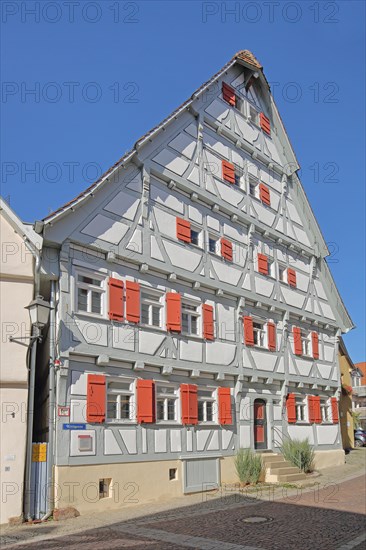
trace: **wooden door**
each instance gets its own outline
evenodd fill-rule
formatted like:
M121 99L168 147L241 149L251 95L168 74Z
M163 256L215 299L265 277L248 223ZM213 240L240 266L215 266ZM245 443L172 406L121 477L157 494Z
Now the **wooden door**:
M255 449L267 449L267 432L266 409L266 402L260 399L256 399L254 403L254 435Z

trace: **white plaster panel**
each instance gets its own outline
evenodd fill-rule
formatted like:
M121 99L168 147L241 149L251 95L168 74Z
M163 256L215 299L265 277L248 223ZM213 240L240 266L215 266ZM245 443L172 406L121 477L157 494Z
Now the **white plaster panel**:
M192 431L186 431L186 445L188 453L193 451L193 435Z
M250 275L248 274L246 274L243 282L242 287L243 288L247 290L250 290L251 288L251 284Z
M297 375L298 373L295 367L295 363L296 363L294 359L290 356L289 357L289 373ZM291 345L293 345L292 343Z
M137 336L137 332L136 328L128 326L120 325L114 325L112 328L112 343L113 347L117 349L121 349L129 351L134 351L135 347L135 343Z
M261 277L255 276L255 288L257 293L262 295L268 297L272 294L274 286L274 283L269 280L266 279Z
M171 452L181 452L181 430L177 429L171 429L170 432L170 448Z
M82 372L74 370L71 370L71 380L70 391L72 395L85 395L86 397L87 391L87 373Z
M226 263L212 259L212 265L220 281L223 281L229 284L236 286L239 280L241 275L241 271Z
M332 309L327 303L321 302L321 307L323 311L323 313L325 317L330 319L335 320L335 317L333 313Z
M284 359L281 355L277 368L277 372L280 373L284 373Z
M200 181L199 172L199 170L197 166L193 166L192 170L187 177L188 180L197 185L199 185Z
M147 452L147 429L143 427L141 427L141 433L142 449L142 453L146 454Z
M70 404L70 422L75 423L86 423L86 401L85 399L79 400L81 399L71 399Z
M107 455L119 455L123 454L121 449L112 430L110 429L105 429L104 432L104 454Z
M246 261L247 253L247 248L236 243L233 243L233 262L237 265L241 267L244 267Z
M206 219L208 227L218 232L220 231L220 224L218 220L208 215Z
M159 347L163 342L166 337L165 334L150 332L152 331L146 331L140 328L139 335L139 349L140 353L144 353L154 355L157 351Z
M216 99L205 109L205 113L206 112L214 118L220 121L222 121L228 114L228 107L221 101L217 99Z
M282 162L280 156L274 143L271 139L264 136L265 142L266 145L269 151L271 157L273 161L281 165L282 165Z
M135 429L119 429L119 432L129 454L136 454L137 452L137 443L136 441L137 433Z
M70 430L70 456L91 456L96 454L95 430ZM92 439L92 451L79 451L79 435L86 436L90 436Z
M324 347L324 360L328 361L333 363L334 359L334 345L329 345L325 344Z
M75 323L77 327L81 333L86 343L95 345L100 346L107 346L107 335L108 329L107 325L100 323L93 319L89 321L81 319L75 318Z
M208 445L207 450L211 451L218 450L219 450L219 434L217 430L214 430L212 434L212 436L211 440Z
M167 451L167 430L165 429L160 429L154 431L155 441L155 452L158 453L166 453Z
M134 176L133 177L129 174L125 174L122 181L128 181L126 188L136 192L140 194L142 191L142 179L141 172L139 172Z
M241 399L240 406L240 412L239 417L240 415L240 420L250 420L251 418L251 401L249 395L246 395L245 397Z
M175 211L180 214L183 214L184 210L184 205L183 201L176 196L157 185L151 184L150 189L150 196L152 200L169 208Z
M196 146L196 141L189 136L184 133L180 133L179 135L175 137L172 141L170 141L168 145L172 148L181 153L190 159L192 159Z
M339 433L339 428L338 423L334 425L318 425L316 426L318 442L319 445L332 445L336 443Z
M219 194L223 200L233 206L238 206L242 199L242 194L233 187L235 186L230 186L226 184L222 183L222 182L215 178L215 181Z
M140 229L136 229L126 247L128 249L136 253L142 254L142 232ZM134 255L129 255L130 258Z
M164 258L161 252L157 241L154 235L151 235L150 239L151 249L151 257L160 261L164 261Z
M330 378L332 367L328 365L326 365L319 363L318 366L318 370L321 377L325 380L329 380Z
M129 226L102 215L101 214L97 214L90 223L86 225L84 229L80 232L92 237L100 239L113 244L118 244L124 236L129 228Z
M291 439L298 439L303 440L307 438L309 439L309 443L313 445L314 443L313 429L312 426L290 425L288 425L288 434Z
M197 125L193 123L189 124L185 129L185 133L186 132L190 135L195 138L197 138L198 134L197 127Z
M199 430L196 432L197 444L197 450L199 451L203 451L210 435L211 434L211 430Z
M253 358L256 365L257 369L267 371L273 372L274 370L275 365L276 361L276 356L269 353L258 351L253 349L251 352Z
M296 235L297 240L301 243L307 246L310 246L310 241L305 231L301 229L296 226L294 226L294 230Z
M240 132L241 132L241 136L247 141L252 144L254 141L258 136L258 131L257 131L250 125L246 122L242 116L236 115L235 114L235 119Z
M273 419L276 421L280 421L282 418L282 409L281 405L273 405Z
M230 443L232 442L233 436L233 432L230 430L224 428L223 427L221 431L222 443L222 449L225 450L229 449Z
M299 272L297 272L296 277L297 288L302 291L307 292L309 285L309 277Z
M224 158L229 159L229 149L227 145L226 145L216 137L204 132L203 136L203 140L205 145L211 148L224 157ZM216 159L217 161L217 157L215 157ZM212 156L211 153L210 156Z
M166 235L176 240L176 216L171 215L156 207L153 208L153 209L158 229L163 235Z
M290 200L286 199L286 203L287 211L291 220L301 226L303 226L302 220L301 219L298 213L296 208L292 202Z
M295 291L290 289L283 286L282 285L281 289L286 303L295 307L299 308L303 308L305 297L301 295Z
M312 369L313 363L312 361L308 360L304 360L297 358L296 361L296 365L301 376L309 376Z
M214 364L228 365L234 360L236 349L235 345L219 342L206 342L206 358L207 362Z
M189 163L184 159L164 148L159 154L152 158L155 162L165 167L171 171L181 176L185 172L188 167Z
M249 426L240 426L239 434L240 444L240 448L250 448L251 442L250 444L251 438L251 427Z
M217 306L217 310L218 320L217 324L218 328L218 334L219 338L224 340L235 341L235 311L233 307L218 303Z
M316 292L318 297L324 300L327 300L327 297L325 293L323 285L319 280L315 279L314 281Z
M190 220L191 220L199 224L202 224L203 218L201 213L197 208L190 205L189 204L188 210L189 214L188 215Z
M202 257L202 253L198 253L183 246L182 245L169 242L163 239L164 246L172 264L175 266L180 267L184 266L185 269L192 272L196 270Z
M180 345L180 359L188 361L198 362L202 362L202 343L192 340L184 341L186 340L181 340Z
M140 202L140 199L133 196L122 191L120 191L103 209L107 211L121 216L133 222Z
M223 228L224 235L231 239L237 240L238 241L243 244L246 244L248 240L247 238L247 234L243 229L239 227L237 228L232 226L227 223L224 223L224 230Z
M276 213L271 210L270 208L266 207L260 203L259 202L255 202L255 209L259 220L267 225L272 227L272 225L274 221ZM273 193L271 195L271 200L272 202L272 197Z

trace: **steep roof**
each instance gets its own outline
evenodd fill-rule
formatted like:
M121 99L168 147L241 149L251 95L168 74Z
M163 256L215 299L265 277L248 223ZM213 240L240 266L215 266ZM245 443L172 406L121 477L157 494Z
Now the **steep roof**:
M33 227L29 224L24 224L21 220L6 201L0 196L0 211L5 217L16 233L25 241L29 248L35 255L41 250L42 244L42 237L34 231Z

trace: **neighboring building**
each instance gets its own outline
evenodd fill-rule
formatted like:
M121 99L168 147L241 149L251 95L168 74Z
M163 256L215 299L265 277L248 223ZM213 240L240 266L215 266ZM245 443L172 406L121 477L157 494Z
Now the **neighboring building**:
M23 486L25 466L27 421L28 379L28 363L27 359L30 329L30 319L28 311L24 309L34 299L35 259L41 246L41 238L33 230L31 226L22 223L4 200L0 197L0 240L1 252L0 273L1 335L0 358L1 439L1 490L0 523L6 523L11 518L18 518L22 516L23 508ZM19 340L9 341L10 336Z
M366 362L355 363L355 369L352 374L352 399L353 409L359 416L360 427L363 429L366 429Z
M89 189L34 226L44 237L42 294L48 299L51 282L56 293L57 367L57 408L55 450L56 507L74 506L81 511L100 510L129 503L212 488L223 482L236 480L233 457L239 447L277 451L286 437L308 438L315 447L317 467L345 462L337 413L340 382L338 359L339 335L354 328L324 259L329 253L297 174L299 167L260 64L250 52L239 52L186 102L144 137Z
M340 416L340 420L342 439L344 449L352 449L354 446L354 425L352 413L352 373L355 367L349 355L343 339L340 337L339 348L339 361L341 381L341 391L339 403Z

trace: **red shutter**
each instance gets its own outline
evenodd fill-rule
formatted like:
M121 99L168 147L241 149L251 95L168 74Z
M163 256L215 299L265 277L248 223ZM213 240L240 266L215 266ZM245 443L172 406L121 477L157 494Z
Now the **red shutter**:
M106 377L102 375L87 374L87 396L86 417L87 423L101 423L105 422L106 408Z
M290 286L295 287L297 286L296 273L295 269L289 268L287 270L287 281Z
M222 160L222 179L232 184L235 184L235 168L233 164L225 160Z
M180 389L181 400L182 416L182 424L198 424L198 408L197 389L197 385L187 384L181 384Z
M233 250L232 243L228 240L224 238L221 238L221 256L226 259L230 261L232 261L233 257Z
M271 131L270 122L269 118L264 115L264 113L260 113L260 125L263 131L269 135L271 134Z
M316 332L312 332L312 350L313 358L315 359L319 359L319 342L318 333Z
M262 183L259 184L260 199L263 203L269 206L270 206L271 202L270 201L270 192L268 187Z
M314 396L310 395L308 395L308 401L309 417L309 421L310 423L314 423L315 421L315 409Z
M220 387L218 390L218 398L219 420L219 424L224 425L230 425L234 422L232 420L231 399L230 388L226 388Z
M222 84L222 93L224 101L225 101L231 105L235 106L235 92L234 88L233 88L224 82Z
M213 306L208 305L204 304L202 307L203 315L203 334L205 339L208 340L214 340L214 323Z
M263 274L268 275L268 259L266 255L258 253L258 272Z
M294 348L294 353L299 356L303 355L302 354L302 348L301 333L301 329L298 327L293 327Z
M177 238L182 241L187 242L191 242L191 229L190 222L181 218L177 217L176 220L176 226Z
M313 396L314 410L314 419L315 423L321 423L322 421L321 415L320 400L320 396Z
M155 386L154 381L150 380L146 380L138 379L136 388L137 390L137 419L139 423L153 423L155 420Z
M109 292L109 319L119 321L123 321L124 316L123 297L123 281L115 278L110 277L108 282Z
M181 297L179 293L173 293L171 292L166 294L167 316L167 330L177 332L181 332Z
M333 423L336 424L339 422L338 403L338 401L336 397L332 397L331 399L332 417Z
M244 316L243 318L244 334L244 341L247 346L253 346L254 344L253 320L251 316Z
M294 394L288 394L286 402L287 413L287 417L288 423L296 423L296 399Z
M135 323L139 323L140 319L140 284L135 282L126 281L126 320Z
M276 350L276 328L274 323L272 322L268 322L267 325L268 346L268 348L271 352Z

